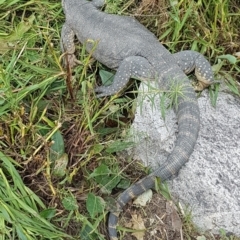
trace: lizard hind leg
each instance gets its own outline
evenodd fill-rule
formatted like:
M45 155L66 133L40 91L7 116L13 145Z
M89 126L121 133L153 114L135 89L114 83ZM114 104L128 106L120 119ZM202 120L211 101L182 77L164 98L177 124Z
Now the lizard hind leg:
M213 72L210 64L204 57L203 55L199 54L197 58L196 57L195 66L195 74L198 80L198 86L196 89L196 90L201 91L205 88L212 84L214 80Z
M155 75L154 71L148 60L143 57L137 56L132 56L124 59L120 64L114 77L113 82L111 85L107 86L100 86L95 88L95 92L97 93L97 97L101 97L113 95L117 93L125 87L128 82L130 78L134 78L142 80L147 79L154 79Z
M194 70L195 70L195 76L196 76L198 80L198 85L194 87L196 91L201 91L205 88L212 84L212 83L214 79L213 74L210 63L205 59L203 55L197 52L189 50L185 50L187 51L183 51L173 54L173 56L179 66L186 75Z

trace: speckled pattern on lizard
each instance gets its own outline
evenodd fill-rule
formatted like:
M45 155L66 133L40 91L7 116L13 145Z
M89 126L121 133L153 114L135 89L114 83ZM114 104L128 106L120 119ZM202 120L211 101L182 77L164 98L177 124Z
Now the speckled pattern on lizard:
M182 94L179 95L175 106L178 123L178 134L174 149L169 155L167 161L152 173L131 186L126 190L120 194L117 200L118 209L122 209L130 200L138 196L155 185L155 178L158 177L163 181L177 174L180 169L188 160L193 151L198 135L200 124L199 110L195 92L186 74L194 70L201 88L208 86L213 80L213 74L209 62L199 53L192 51L183 51L178 53L172 54L162 45L154 35L136 20L131 17L104 13L99 8L104 4L104 0L95 0L91 1L81 0L62 0L62 4L66 19L61 31L61 50L66 53L68 61L70 67L74 67L78 62L75 56L74 36L76 35L81 44L86 44L87 52L92 52L92 56L97 60L111 69L117 70L113 82L110 86L100 86L95 89L98 97L102 97L115 94L122 90L131 77L143 80L149 79L158 82L159 88L166 90L173 84L181 85ZM110 211L108 223L109 236L111 240L117 240L117 232L116 228L120 211Z

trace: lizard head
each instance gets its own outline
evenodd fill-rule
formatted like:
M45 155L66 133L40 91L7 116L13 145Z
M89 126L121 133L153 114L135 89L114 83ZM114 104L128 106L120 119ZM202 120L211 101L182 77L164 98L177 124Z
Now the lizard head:
M76 3L86 4L89 3L93 4L95 7L100 9L101 8L105 5L105 0L63 0L61 1L64 13L65 13L65 12L67 8L71 8L72 6L72 8L76 7Z
M102 8L105 4L105 0L92 0L93 5L97 8Z

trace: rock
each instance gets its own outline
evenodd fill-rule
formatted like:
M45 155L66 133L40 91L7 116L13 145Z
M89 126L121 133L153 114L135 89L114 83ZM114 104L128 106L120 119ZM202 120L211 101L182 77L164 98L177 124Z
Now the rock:
M240 236L240 148L239 144L240 136L240 99L220 91L215 109L211 104L208 91L204 91L198 99L201 117L201 127L198 139L193 153L188 162L180 171L178 176L168 181L171 193L175 199L192 211L193 221L197 227L204 231L209 230L214 233L219 233L220 228ZM167 110L165 120L161 116L159 97L149 95L148 98L139 101L140 103L136 110L135 119L131 129L131 135L137 143L135 148L131 150L135 159L142 160L146 166L150 166L153 170L164 161L173 148L177 133L177 126L175 114L173 110ZM144 90L146 93L146 84Z

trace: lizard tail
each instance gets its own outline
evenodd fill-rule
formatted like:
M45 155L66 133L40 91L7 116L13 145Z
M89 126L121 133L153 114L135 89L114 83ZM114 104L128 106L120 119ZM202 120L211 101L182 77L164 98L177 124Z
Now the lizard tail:
M200 126L200 117L199 110L196 98L195 93L190 85L186 84L187 86L184 90L184 94L178 98L178 103L176 108L177 112L178 124L178 135L175 146L173 150L161 167L157 169L149 175L139 181L120 194L117 200L117 209L122 209L131 199L135 198L143 193L150 188L154 188L155 184L155 178L158 177L163 181L167 180L172 176L178 173L181 168L188 160L193 151L197 139ZM108 223L109 236L111 240L117 240L117 233L116 228L120 211L110 212Z

